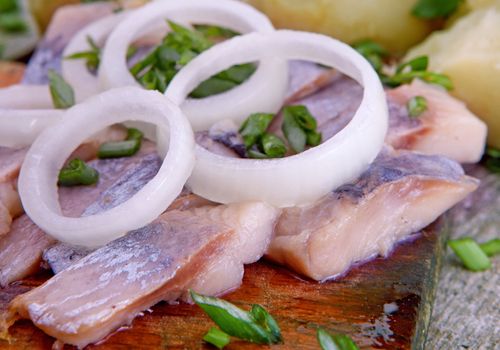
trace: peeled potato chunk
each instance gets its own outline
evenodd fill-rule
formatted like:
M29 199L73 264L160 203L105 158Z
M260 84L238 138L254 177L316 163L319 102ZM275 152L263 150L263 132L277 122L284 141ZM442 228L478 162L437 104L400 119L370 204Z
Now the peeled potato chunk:
M272 18L275 27L320 32L334 37L351 44L356 41L366 39L373 39L394 53L401 53L424 38L432 29L432 23L412 16L411 11L416 2L415 0L373 0L369 1L351 0L245 0Z
M450 76L455 87L452 93L465 102L470 109L487 123L489 129L488 136L488 142L492 147L500 148L500 6L500 0L493 5L479 9L461 18L451 28L433 34L421 44L410 51L405 59L409 59L421 55L428 55L430 60L430 70L444 73Z

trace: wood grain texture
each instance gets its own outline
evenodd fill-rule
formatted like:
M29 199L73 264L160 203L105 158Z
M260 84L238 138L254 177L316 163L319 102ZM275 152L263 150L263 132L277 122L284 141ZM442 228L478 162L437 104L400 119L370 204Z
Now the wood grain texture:
M444 259L442 272L439 282L426 349L482 349L487 350L500 349L500 257L492 258L492 268L486 272L475 273L465 270L454 256L449 249ZM475 166L468 169L468 173L481 179L481 187L466 200L454 208L449 215L452 238L470 236L481 242L500 236L500 175L490 174L480 167Z
M263 305L275 316L282 329L285 343L272 347L278 349L318 349L315 334L316 327L321 326L332 332L348 333L364 349L422 349L429 319L442 246L442 226L435 224L410 240L399 245L388 259L378 258L354 268L343 278L323 284L298 278L282 268L263 262L247 266L243 286L225 298L244 308L256 303ZM88 347L91 349L125 349L135 347L147 349L210 349L200 340L213 323L197 306L184 304L172 305L161 303L152 308L152 312L136 319L131 328L117 332L100 345ZM22 321L16 323L10 330L11 342L0 342L1 349L50 349L54 340L34 327L30 322ZM0 292L0 308L4 309L15 294L25 292L43 282L50 275L40 275L10 286ZM235 341L227 349L256 349L260 346ZM383 312L386 304L397 305L397 312Z

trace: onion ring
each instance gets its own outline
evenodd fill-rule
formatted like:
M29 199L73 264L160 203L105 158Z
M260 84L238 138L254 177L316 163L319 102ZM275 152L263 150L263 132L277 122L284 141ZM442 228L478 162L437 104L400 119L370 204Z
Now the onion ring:
M188 183L194 193L216 202L224 203L239 202L249 200L262 200L279 207L284 207L311 203L338 187L355 179L363 172L376 157L383 145L388 126L388 113L384 90L378 76L369 63L351 47L332 38L318 34L284 30L265 34L253 33L231 39L212 48L199 55L177 74L167 89L166 96L180 106L195 86L215 73L236 64L268 57L307 60L333 67L351 77L364 87L363 99L351 122L337 134L320 145L293 156L280 159L260 160L232 158L217 155L198 145L196 149L197 162ZM163 136L158 132L159 143ZM232 101L227 101L229 107Z
M63 77L74 89L76 101L80 102L102 91L97 76L87 69L84 59L67 59L67 57L75 53L86 51L90 49L88 41L89 37L93 39L97 45L104 43L114 28L127 16L129 11L110 15L91 23L78 32L72 39L66 47L63 53L63 58L61 68Z
M268 18L250 6L236 1L228 0L207 1L201 0L184 0L179 2L169 1L157 1L144 6L135 11L117 26L108 39L103 52L99 73L99 77L104 88L109 88L121 86L140 86L128 70L125 57L128 47L138 32L149 24L164 18L171 18L177 21L186 22L219 25L244 33L254 31L270 33L274 30ZM206 129L220 118L241 121L248 116L251 110L274 113L278 111L286 92L288 77L288 68L284 61L271 57L260 62L257 70L246 82L224 93L201 99L188 99L181 107L190 120L194 130ZM232 104L227 101L239 101ZM242 62L248 63L251 59Z
M42 130L48 126L57 122L62 118L63 111L54 109L48 85L14 85L7 88L0 89L0 146L19 148L30 145Z
M126 87L105 92L67 110L59 124L45 129L35 141L26 156L19 177L19 191L25 211L40 228L58 240L71 244L89 247L97 247L124 235L128 231L140 228L157 218L179 194L192 170L194 162L194 137L188 121L178 107L158 92L144 90L131 87ZM62 215L57 195L57 176L60 169L73 150L85 139L107 126L127 120L139 120L155 124L165 133L169 133L169 150L157 175L137 193L124 203L103 213L79 218L66 217Z

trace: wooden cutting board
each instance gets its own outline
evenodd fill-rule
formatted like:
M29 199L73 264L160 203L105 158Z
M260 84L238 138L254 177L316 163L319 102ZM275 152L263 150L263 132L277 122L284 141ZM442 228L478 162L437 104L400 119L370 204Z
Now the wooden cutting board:
M361 348L408 349L423 349L430 317L446 232L444 220L434 224L408 241L399 245L388 259L377 258L369 262L353 268L343 278L322 284L298 278L283 268L262 262L247 266L242 287L225 298L247 309L252 303L261 304L275 316L283 332L284 344L272 347L278 349L319 349L314 332L319 325L334 333L339 332L349 334ZM130 328L117 332L100 345L88 347L102 349L192 349L209 348L201 339L212 324L208 317L196 306L182 304L170 305L163 303L153 307L152 312L136 319ZM29 65L23 81L33 83L43 83L47 68L58 68L62 49L70 36L90 19L111 12L108 5L99 4L82 11L81 7L70 7L58 13L37 53ZM0 349L50 349L55 340L35 327L28 321L19 321L10 330L11 342L0 341ZM46 273L16 283L0 291L0 309L5 310L11 298L43 283L50 275ZM234 342L227 349L251 349L260 347L242 342Z

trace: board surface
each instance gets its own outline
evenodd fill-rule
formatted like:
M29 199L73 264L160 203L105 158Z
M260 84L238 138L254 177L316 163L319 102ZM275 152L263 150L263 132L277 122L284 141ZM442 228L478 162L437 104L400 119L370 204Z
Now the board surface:
M274 347L278 349L319 349L314 332L319 325L332 332L341 332L351 335L361 348L407 349L422 349L424 345L446 233L444 222L438 222L399 245L387 259L378 258L354 268L338 280L322 284L298 278L283 268L262 262L247 266L243 286L225 298L245 308L254 303L261 304L275 316L282 330L285 343ZM161 303L134 321L131 328L122 330L111 336L103 343L89 348L106 349L191 349L210 348L200 340L213 323L198 307L184 304L172 305ZM49 29L49 33L28 68L23 81L31 83L42 83L47 68L57 68L65 41L90 18L109 13L109 9L100 4L97 11L82 11L78 8L69 8L59 13ZM0 341L0 349L50 349L55 341L27 321L19 321L10 329L11 341ZM49 278L50 274L42 274L13 284L0 292L0 309L4 311L13 297L39 285ZM261 347L241 342L233 342L227 349L248 349ZM59 35L58 28L65 28L64 33Z

